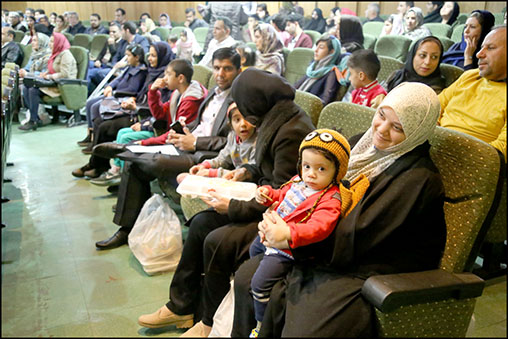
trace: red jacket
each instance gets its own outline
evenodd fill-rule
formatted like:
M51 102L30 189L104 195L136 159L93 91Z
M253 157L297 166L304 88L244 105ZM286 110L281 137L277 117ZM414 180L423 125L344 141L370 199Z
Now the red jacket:
M341 200L339 187L334 184L321 198L311 216L305 222L297 224L298 222L307 216L307 212L311 209L315 202L321 194L321 191L314 194L302 203L291 213L283 219L290 228L291 238L289 242L290 247L293 248L304 246L321 241L328 237L335 228L341 212ZM276 209L280 205L291 186L291 183L281 188L276 190L269 186L262 186L269 190L268 196L275 202L277 202ZM265 205L272 205L269 201ZM295 176L292 180L299 177Z
M182 117L186 117L186 124L188 124L197 118L198 114L198 110L202 102L207 95L208 91L203 85L199 84L204 94L200 98L190 95L188 95L182 98L180 103L177 108L176 119ZM168 120L168 128L172 122L170 111L170 104L173 97L178 91L173 92L169 101L163 104L161 100L161 93L157 90L151 90L151 86L148 92L148 102L152 115L158 120ZM145 146L152 145L161 145L165 144L169 131L164 134L157 137L148 138L141 141L141 144Z

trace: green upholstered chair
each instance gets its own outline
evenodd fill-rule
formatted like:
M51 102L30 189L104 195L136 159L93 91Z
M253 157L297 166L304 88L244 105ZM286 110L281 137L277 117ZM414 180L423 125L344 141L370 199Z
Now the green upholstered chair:
M451 37L452 29L450 25L439 23L427 23L423 25L429 29L433 36L439 37L442 36L447 37Z
M257 50L256 44L253 42L248 42L245 44L255 51Z
M375 113L375 109L347 102L332 102L324 107L320 114L317 128L331 128L337 130L347 139L351 138L351 137L364 132L371 126L372 119Z
M363 45L365 49L374 49L377 39L377 37L371 34L365 33L364 34L364 41Z
M209 92L213 87L217 86L216 85L215 78L213 77L213 73L211 77L210 75L210 77L207 88Z
M306 70L308 66L314 57L314 52L311 48L295 47L289 54L287 59L285 71L284 76L290 84L293 84L303 76L306 74Z
M88 50L90 50L90 46L93 38L91 35L83 33L79 33L75 35L73 40L72 43L73 46L80 46Z
M451 38L455 43L460 42L461 42L462 38L462 35L464 30L465 24L459 24L455 26L452 33Z
M442 177L446 195L444 209L447 228L447 240L443 257L439 269L430 271L388 275L371 276L365 283L362 290L362 295L375 306L378 332L381 337L465 337L474 309L476 298L482 294L485 281L470 272L478 253L479 248L485 236L485 229L490 224L491 206L494 200L500 167L498 154L494 148L480 140L460 132L443 128L438 126L431 140L431 156Z
M24 32L20 30L14 30L15 34L14 39L14 41L19 43L20 42L21 42L25 35L25 32Z
M196 80L204 86L207 87L210 81L211 76L212 78L213 71L207 67L202 65L197 64L193 66L194 70L193 77L191 79Z
M23 45L18 43L19 47L23 50L24 55L20 68L24 68L28 62L32 53L32 46L31 44L27 45Z
M495 25L500 25L504 23L504 13L500 12L498 13L493 13L493 14L495 18Z
M86 27L91 27L90 20L82 20L82 25Z
M400 69L404 67L404 63L397 59L387 56L378 55L378 58L380 61L381 66L377 79L380 83L385 82L393 72Z
M156 27L156 29L154 30L158 31L161 37L161 41L167 41L168 38L170 34L170 29L163 27Z
M437 37L440 41L442 43L444 52L445 52L455 43L452 39L445 37L441 36L437 36Z
M412 40L406 36L390 35L379 37L376 43L374 50L377 55L388 56L399 60L405 62L408 52L410 44L411 46Z
M290 51L287 47L283 47L282 52L284 59L284 66L287 67L287 62Z
M312 40L313 44L313 46L316 45L316 41L319 40L322 35L321 33L313 30L304 30L303 32L310 36Z
M65 36L71 45L73 44L74 37L75 36L71 34L66 32L61 33Z
M179 38L182 31L185 30L186 27L184 26L173 26L170 32L170 35L175 35Z
M319 116L323 108L323 104L320 98L315 95L311 93L302 91L297 89L296 92L294 102L304 110L308 114L312 121L315 127L317 125Z
M80 46L71 46L70 51L73 55L77 64L77 79L61 79L57 80L58 88L61 94L60 96L53 98L49 96L42 96L42 103L51 106L53 114L53 119L57 119L58 115L58 105L64 105L65 107L73 112L73 116L68 120L68 125L69 127L83 123L81 120L80 109L85 106L88 94L86 76L88 68L88 60L89 62L88 50Z
M456 23L459 24L465 24L470 13L460 13L457 18L454 24Z
M96 60L97 57L101 52L106 45L108 40L109 36L108 34L97 34L92 37L89 50L91 60Z
M362 28L364 35L369 34L377 38L379 37L382 31L384 24L384 22L367 22L363 24Z
M446 80L445 87L449 87L452 83L460 77L464 71L462 68L452 65L444 63L440 63L440 70L442 74L445 78Z
M195 29L194 28L193 32L195 36L196 40L203 50L206 39L206 38L208 31L208 27L199 27Z

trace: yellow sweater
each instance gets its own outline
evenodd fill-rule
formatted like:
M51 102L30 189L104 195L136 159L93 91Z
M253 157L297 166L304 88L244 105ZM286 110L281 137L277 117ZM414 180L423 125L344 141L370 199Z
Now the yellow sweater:
M506 145L507 134L506 125L506 109L507 105L506 90L506 82L498 82L490 81L479 76L479 69L475 69L467 71L449 87L443 90L438 96L441 104L441 116L438 123L441 126L462 132L473 136L490 144L503 153L506 161L507 152Z

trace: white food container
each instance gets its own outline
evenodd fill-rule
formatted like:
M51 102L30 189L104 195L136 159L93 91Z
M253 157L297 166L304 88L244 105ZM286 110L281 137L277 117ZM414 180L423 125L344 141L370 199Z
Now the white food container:
M232 199L248 201L254 198L257 187L257 185L253 183L232 181L221 178L214 178L192 175L188 175L179 185L176 190L180 195L189 195L193 197L199 196L212 198L207 192L211 189L215 190L215 192L224 197Z

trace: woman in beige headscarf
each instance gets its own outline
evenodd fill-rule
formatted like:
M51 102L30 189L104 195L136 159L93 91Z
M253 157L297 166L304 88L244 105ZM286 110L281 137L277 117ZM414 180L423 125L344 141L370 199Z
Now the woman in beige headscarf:
M261 327L259 337L291 337L295 336L314 337L377 337L372 306L362 297L361 290L366 279L371 275L429 270L438 268L446 241L446 227L443 208L444 202L444 188L440 175L429 154L430 145L428 139L433 135L440 110L440 104L436 93L426 84L405 82L394 88L385 98L377 110L370 127L358 141L352 150L346 178L352 182L362 174L368 177L370 185L363 198L346 217L340 220L333 234L321 243L292 249L295 259L313 254L316 261L300 262L286 278L284 301L277 297L284 294L280 289L270 299L263 322L273 326ZM245 318L252 314L248 302L252 297L249 293L250 279L260 258L254 257L241 266L235 273L235 320L231 336L247 336L255 323L249 323Z
M278 38L276 30L270 24L260 23L254 28L254 40L257 49L256 54L256 62L255 67L275 74L282 75L284 72L284 58L282 52L283 45L281 40Z
M159 32L156 29L157 27L151 18L145 18L140 21L140 25L139 29L140 31L140 35L141 35L145 37L152 43L161 41L161 37Z

